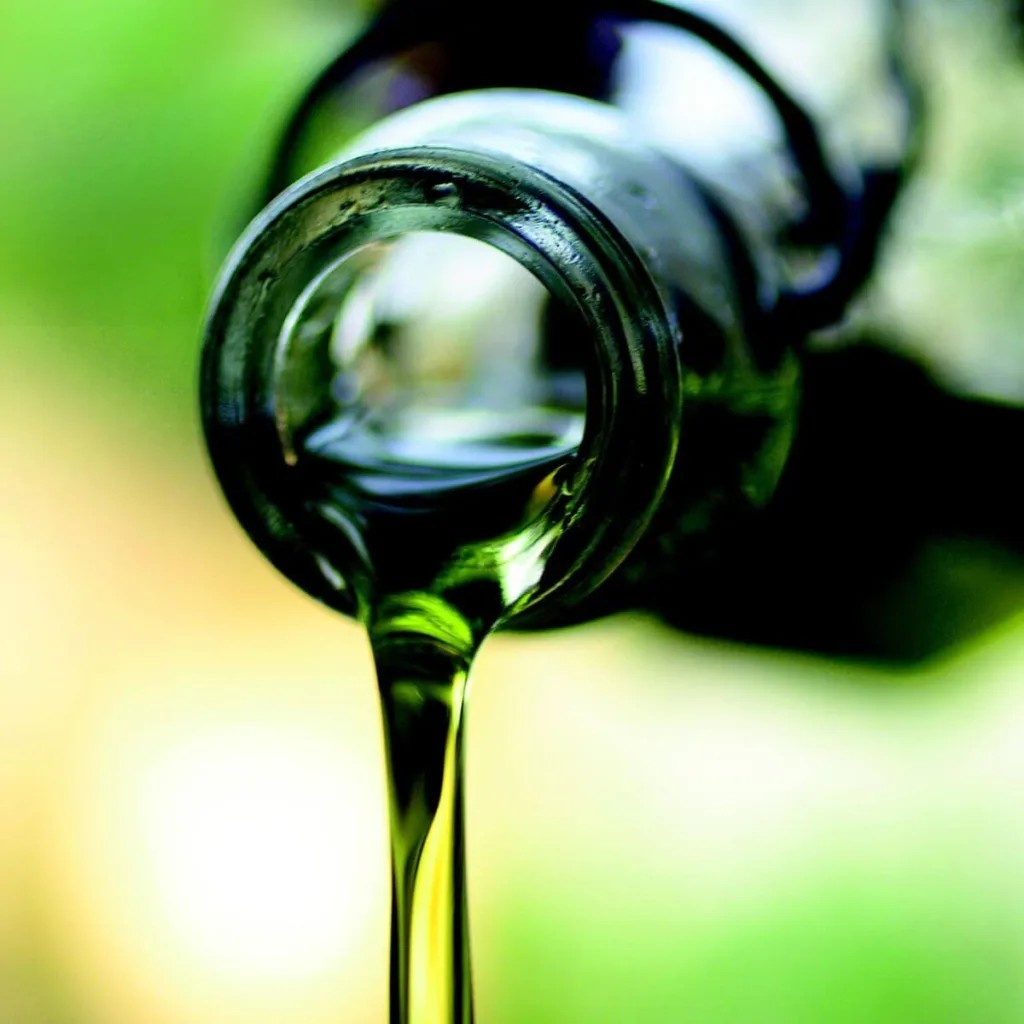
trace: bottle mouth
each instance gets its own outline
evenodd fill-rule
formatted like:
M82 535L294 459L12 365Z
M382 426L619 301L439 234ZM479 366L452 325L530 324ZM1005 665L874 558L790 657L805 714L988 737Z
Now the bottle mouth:
M402 496L465 481L523 463L574 457L583 439L586 411L586 382L581 349L587 328L577 312L555 298L534 275L506 253L474 238L447 232L414 231L364 245L328 266L309 284L288 314L280 334L275 359L273 398L278 434L286 462L294 465L311 456L366 469L360 478L368 492L402 507Z
M359 579L374 570L358 535L368 509L392 508L423 517L438 493L479 494L520 467L537 468L522 496L490 502L487 521L465 521L460 528L486 533L510 529L525 513L559 522L540 573L512 607L514 624L553 622L610 574L641 537L660 498L675 456L680 392L675 338L659 292L637 253L606 218L574 190L525 165L475 152L419 148L361 156L312 174L284 193L255 220L231 254L216 291L207 323L202 372L202 413L212 463L234 513L267 557L302 590L346 614L359 613ZM344 465L346 515L332 527L348 535L346 550L322 543L325 482Z

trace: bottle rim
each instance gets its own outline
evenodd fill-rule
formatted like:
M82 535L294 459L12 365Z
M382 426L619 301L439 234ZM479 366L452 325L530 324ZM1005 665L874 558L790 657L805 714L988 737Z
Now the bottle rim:
M525 266L556 296L580 312L593 342L585 356L588 397L584 435L573 468L561 490L557 514L564 523L548 554L540 583L511 611L511 626L540 625L557 620L600 585L621 564L648 527L669 478L677 450L682 392L675 321L641 256L601 211L570 186L526 164L482 152L438 147L413 147L360 155L315 171L282 193L250 225L232 251L216 286L205 329L200 387L202 424L213 469L231 508L253 541L282 573L314 598L348 615L358 615L357 599L306 536L309 517L296 497L293 469L282 448L274 400L276 355L285 319L322 268L371 243L392 240L410 232L437 231L466 235L496 247Z

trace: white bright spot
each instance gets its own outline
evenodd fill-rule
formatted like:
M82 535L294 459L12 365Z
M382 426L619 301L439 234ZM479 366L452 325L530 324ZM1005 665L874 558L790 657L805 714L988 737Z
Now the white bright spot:
M222 726L183 739L156 758L143 783L146 837L158 894L172 931L187 952L209 970L241 980L284 981L328 971L356 951L383 907L373 885L383 851L377 835L367 835L367 822L375 822L365 780L355 777L344 755L308 729L267 726Z

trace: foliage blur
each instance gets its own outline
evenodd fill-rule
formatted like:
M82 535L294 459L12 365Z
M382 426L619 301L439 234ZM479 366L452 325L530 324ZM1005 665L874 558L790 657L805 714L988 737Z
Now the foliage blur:
M0 1021L4 1024L309 1024L384 1020L387 900L380 742L368 658L358 628L319 609L274 576L230 520L204 464L195 417L195 368L203 307L216 267L250 208L278 128L303 84L353 32L368 5L230 0L61 0L0 6L0 474ZM475 685L469 773L470 858L480 1017L487 1024L558 1021L724 1024L1008 1024L1024 1020L1024 810L1024 621L1019 616L932 664L909 672L696 640L640 619L619 619L551 636L497 638L484 654ZM1024 142L1024 63L1000 3L924 0L935 125L923 178L902 208L880 278L857 318L884 330L951 387L1012 402L1024 400ZM965 561L952 566L969 587L990 585ZM1020 571L1005 565L999 585L1020 596ZM1007 473L1020 473L1020 452L1007 454Z

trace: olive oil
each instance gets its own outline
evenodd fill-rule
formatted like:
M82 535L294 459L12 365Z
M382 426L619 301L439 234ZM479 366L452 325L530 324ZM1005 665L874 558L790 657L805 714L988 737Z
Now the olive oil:
M516 414L433 406L385 414L342 417L309 433L297 468L320 484L314 506L326 527L320 536L328 561L349 565L374 655L384 723L392 867L391 1024L468 1024L473 1017L466 889L463 798L463 740L470 671L481 642L538 579L545 552L558 528L546 514L564 467L572 463L581 426L579 417L555 410L523 409Z
M412 594L382 602L370 629L383 710L388 778L392 881L390 1019L393 1024L468 1024L473 1018L466 888L463 801L463 729L469 673L477 642L462 617L441 599Z
M540 282L517 262L480 242L435 234L412 234L390 244L372 246L321 276L284 326L285 365L276 398L291 497L301 512L305 542L367 628L376 668L385 740L392 873L391 1024L469 1024L473 1017L466 889L463 793L463 742L471 666L482 641L527 598L540 581L566 506L558 494L579 480L577 453L584 434L586 388L581 369L548 367L540 341L552 300Z
M551 526L542 516L574 456L582 429L582 416L554 410L525 410L503 413L478 409L416 408L352 425L336 421L313 432L305 441L305 460L297 467L309 483L313 506L327 528L321 538L329 561L345 567L345 577L357 588L359 601L371 606L393 594L418 591L446 595L457 607L474 584L473 609L461 608L474 624L474 632L487 631L534 584L528 562L536 569ZM484 608L480 607L483 591L493 591Z

